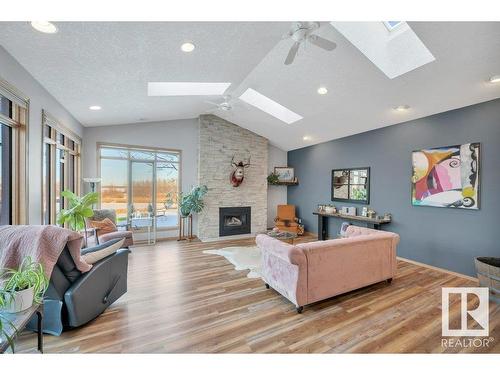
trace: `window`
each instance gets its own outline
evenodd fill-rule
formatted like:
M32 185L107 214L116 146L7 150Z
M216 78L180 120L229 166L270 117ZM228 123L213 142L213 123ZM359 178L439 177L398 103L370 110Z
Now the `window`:
M11 128L0 123L0 163L1 167L0 172L0 225L10 224L12 215L11 198L11 168L11 155L10 151L11 145Z
M76 194L80 194L81 148L81 139L65 127L52 117L45 111L43 111L43 125L42 176L42 222L45 224L55 224L58 212L65 207L66 201L60 194L65 190L70 190Z
M0 79L0 225L17 224L23 224L27 223L27 203L26 172L27 168L26 157L27 122L27 113L29 101L13 87L6 82Z
M342 169L332 170L332 195L331 199L334 201L338 201L369 204L369 177L370 167L365 168L347 169Z
M178 216L177 195L179 191L180 167L180 151L144 148L127 146L102 145L98 145L99 163L101 182L100 206L104 209L114 209L117 214L117 224L122 225L130 225L133 230L144 230L152 222L155 229L171 229L178 226Z

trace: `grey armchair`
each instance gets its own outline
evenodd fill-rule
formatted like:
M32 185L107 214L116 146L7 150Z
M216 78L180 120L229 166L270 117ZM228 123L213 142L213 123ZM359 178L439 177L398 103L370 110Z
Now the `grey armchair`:
M124 238L125 240L123 246L127 248L134 244L132 232L131 233L128 223L124 226L118 226L119 230L110 233L100 234L98 229L95 230L95 234L96 244L114 239L119 239ZM101 221L107 218L111 220L115 225L117 224L116 217L116 211L111 209L102 209L98 210L94 210L94 215L87 220L94 221Z
M48 288L44 296L44 332L59 336L63 330L81 326L96 318L110 305L123 295L127 290L128 249L120 249L115 253L95 263L90 271L86 273L82 273L77 269L67 248L65 248L61 254L53 270ZM109 242L92 248L85 249L86 252L109 246ZM31 321L28 328L36 330L36 321Z

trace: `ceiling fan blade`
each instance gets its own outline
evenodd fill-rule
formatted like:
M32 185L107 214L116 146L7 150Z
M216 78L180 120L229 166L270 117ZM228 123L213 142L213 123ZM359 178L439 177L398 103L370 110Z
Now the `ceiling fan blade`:
M220 104L221 103L217 103L209 101L204 101L205 103L213 105L218 107Z
M336 43L326 39L313 34L309 36L308 40L313 44L325 50L330 51L334 50L337 46Z
M295 42L292 46L287 56L285 61L285 65L290 65L294 60L299 48L300 44L299 42Z

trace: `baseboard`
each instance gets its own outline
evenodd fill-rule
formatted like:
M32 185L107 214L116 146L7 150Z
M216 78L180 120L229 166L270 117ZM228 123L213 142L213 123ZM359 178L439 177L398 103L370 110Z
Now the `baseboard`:
M423 263L419 262L409 259L401 257L398 256L397 259L400 260L419 266L426 268L449 274L470 280L470 281L479 282L477 278L467 275L456 272L441 268L433 266Z

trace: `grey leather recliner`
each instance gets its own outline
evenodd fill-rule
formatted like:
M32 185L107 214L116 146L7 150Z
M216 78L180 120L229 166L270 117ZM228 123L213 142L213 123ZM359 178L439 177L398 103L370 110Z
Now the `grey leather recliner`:
M44 307L43 332L55 335L60 335L64 329L76 328L85 324L94 319L127 291L127 279L128 257L130 250L126 249L120 249L115 253L95 263L90 271L86 273L82 273L77 269L67 247L61 254L53 270L48 288L44 296ZM86 252L106 247L113 240L89 249L85 249ZM36 330L36 323L33 319L30 323L28 328Z

